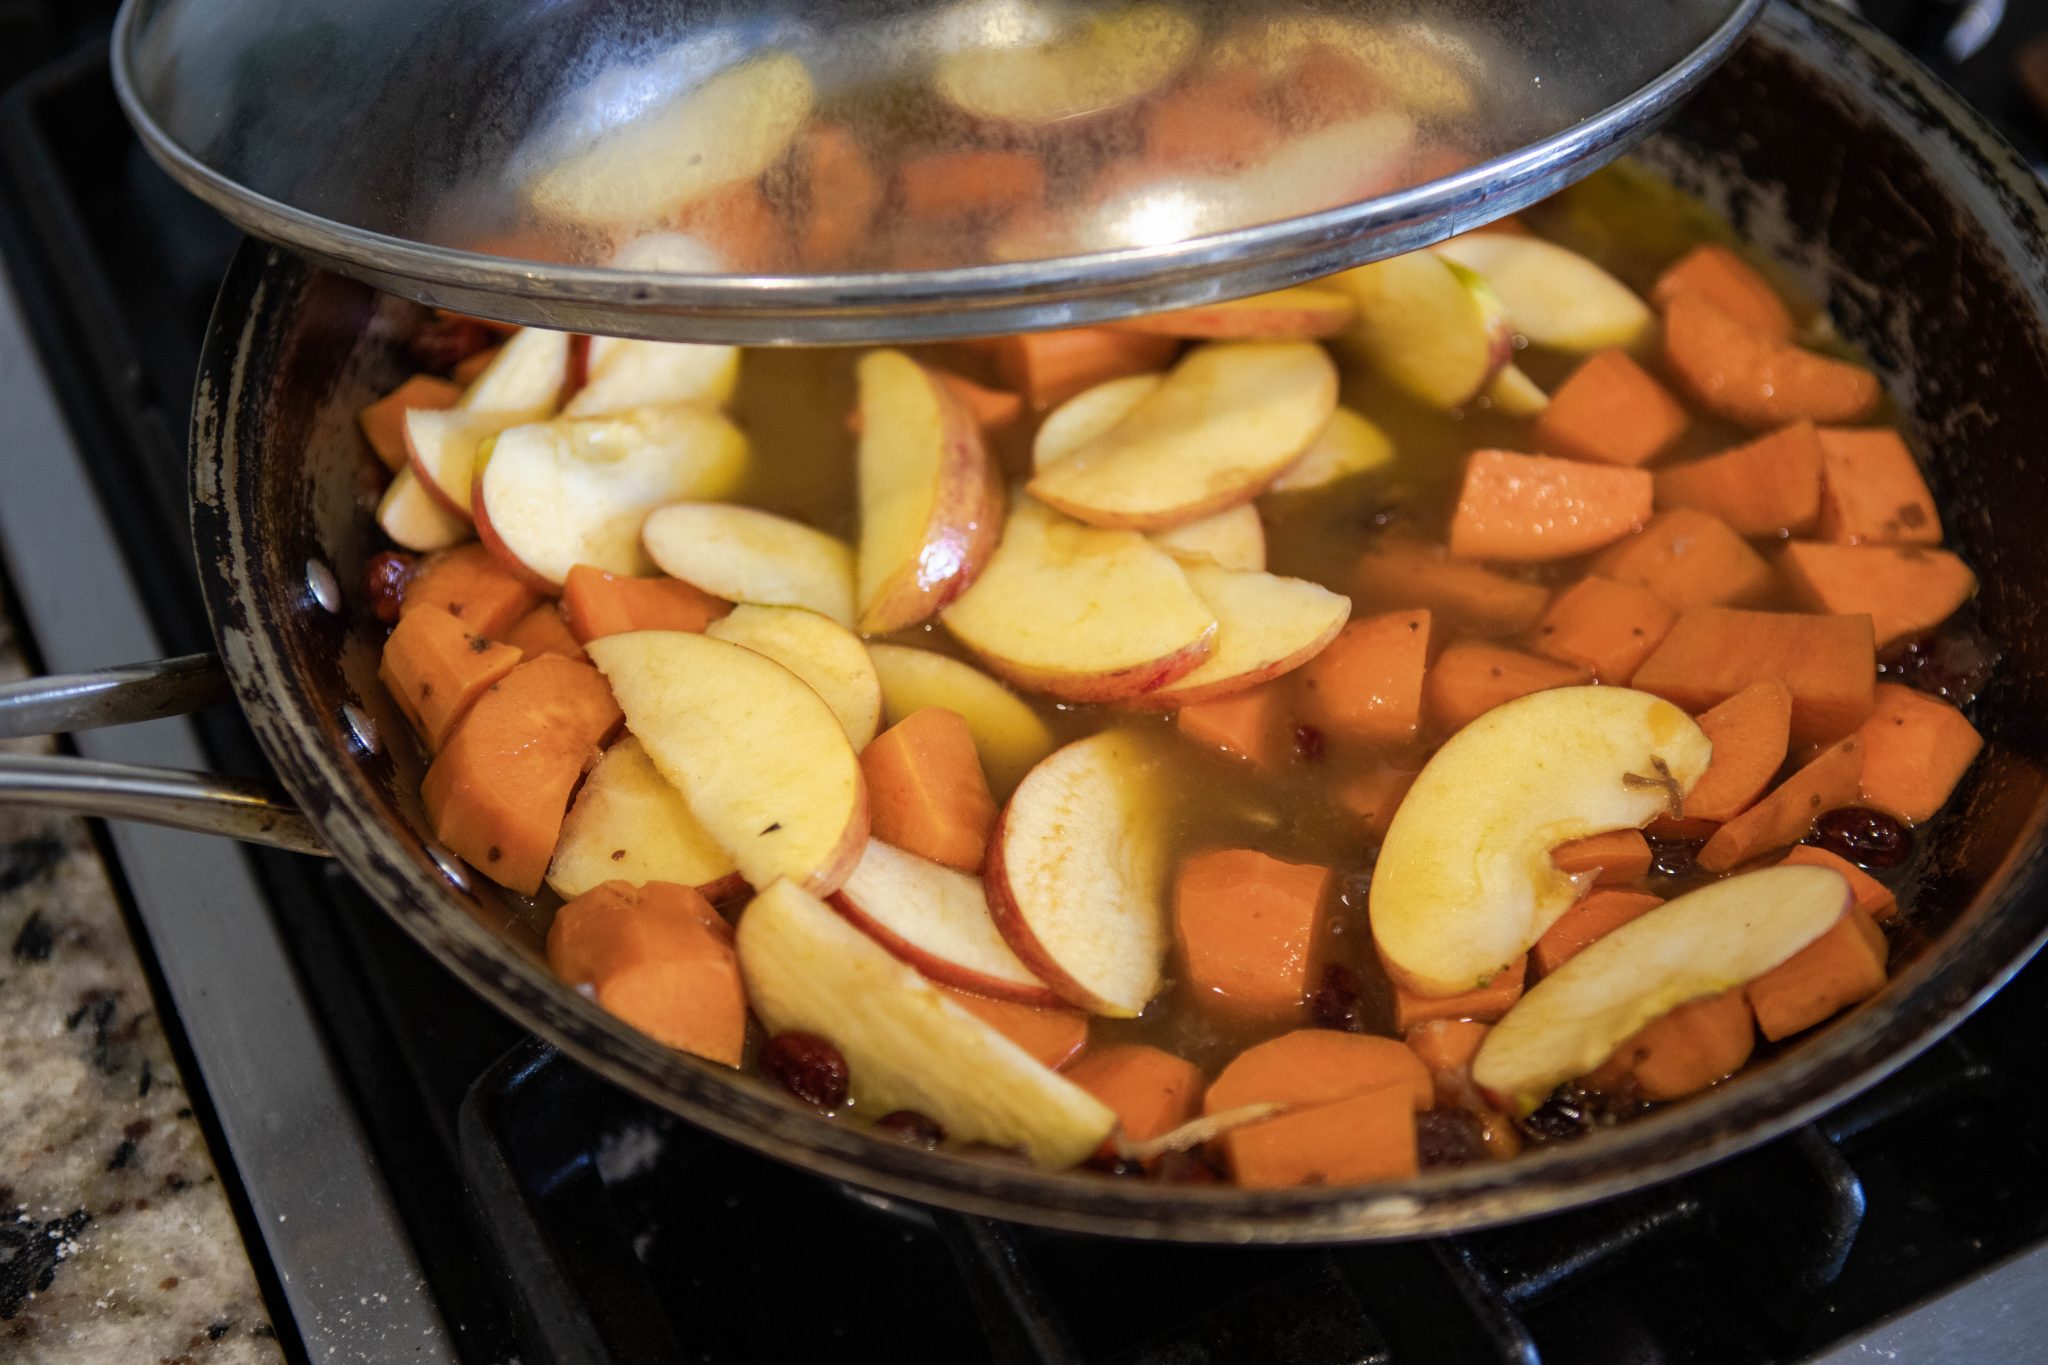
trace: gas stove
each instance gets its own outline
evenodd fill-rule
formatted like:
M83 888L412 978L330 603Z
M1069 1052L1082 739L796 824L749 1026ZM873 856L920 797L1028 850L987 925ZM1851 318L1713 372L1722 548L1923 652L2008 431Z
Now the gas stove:
M2031 1358L2048 1322L2048 963L2029 967L1963 1028L1882 1086L1793 1135L1676 1184L1512 1228L1387 1248L1215 1250L1076 1239L926 1209L795 1172L713 1139L611 1088L490 1011L402 936L333 866L142 827L109 832L144 949L281 1336L306 1360L665 1362L883 1358L1056 1365L1084 1362L1746 1362ZM183 462L187 406L204 324L236 235L156 172L121 121L107 80L99 7L0 3L0 244L12 290L0 303L0 402L15 428L0 457L0 551L46 666L60 672L209 647L187 538ZM2048 118L2026 102L2015 62L2048 19L1993 0L1865 0L1868 15L1915 46L2039 163L2048 163ZM236 715L223 713L77 737L89 756L254 773L263 759Z

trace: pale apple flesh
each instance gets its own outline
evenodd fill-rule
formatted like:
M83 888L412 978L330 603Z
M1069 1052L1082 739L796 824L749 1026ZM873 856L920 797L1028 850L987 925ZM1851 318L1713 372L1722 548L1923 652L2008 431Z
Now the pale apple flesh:
M712 409L686 404L633 410L601 418L564 418L510 428L492 439L475 486L472 509L487 543L510 554L527 572L550 585L560 585L578 563L625 576L647 576L655 567L642 545L642 529L650 513L681 498L714 496L733 487L749 461L748 441L730 421Z
M681 501L649 514L642 529L642 542L653 563L665 573L725 600L762 605L804 607L851 628L855 621L855 563L853 551L839 539L792 520L738 504Z
M644 406L690 403L721 405L730 400L738 381L741 354L736 346L660 342L600 336L590 339L586 381L564 408L565 415L580 417L605 415Z
M1473 1080L1493 1101L1518 1114L1535 1109L1558 1085L1594 1071L1640 1030L1678 1006L1748 984L1784 962L1833 927L1845 913L1857 913L1848 881L1831 869L1804 865L1772 867L1718 881L1676 898L1609 932L1538 981L1488 1032L1472 1064Z
M1023 1149L1033 1164L1050 1170L1078 1164L1094 1152L1116 1125L1114 1112L976 1016L811 894L787 881L777 881L755 898L740 917L735 942L750 1005L771 1034L805 1031L833 1042L847 1063L849 1094L856 1112L875 1116L906 1109L931 1117L956 1141Z
M1392 818L1375 867L1369 902L1370 926L1382 959L1399 981L1424 994L1451 995L1481 986L1524 954L1577 898L1581 888L1550 859L1556 845L1594 834L1643 826L1659 815L1675 814L1708 765L1713 746L1684 711L1647 693L1603 686L1551 688L1500 705L1458 731L1427 762Z
M945 627L993 671L1022 687L1076 702L1136 697L1192 672L1208 654L1216 625L1214 615L1189 586L1183 569L1172 557L1136 532L1101 529L1070 521L1026 496L1016 499L997 549L976 582L942 614Z
M1034 709L1002 683L966 663L931 651L907 646L876 643L867 648L880 683L886 724L894 725L919 709L937 706L959 714L967 725L995 796L1000 800L1014 788L1031 768L1053 750L1056 742L1050 728Z
M1001 531L1002 487L972 413L930 372L898 351L884 350L864 355L857 368L862 426L858 457L861 527L856 569L861 630L882 635L923 623L969 586L992 552Z
M1327 426L1336 407L1338 377L1328 353L1312 342L1216 342L1197 346L1116 424L1037 470L1027 486L1034 497L1082 521L1106 527L1158 530L1210 515L1252 499L1305 452Z
M1144 735L1111 729L1067 745L1036 766L1006 803L991 841L984 876L989 906L999 930L1019 958L1064 1000L1091 1013L1135 1018L1161 987L1168 944L1166 806L1160 759Z
M1540 345L1577 352L1630 346L1642 338L1653 322L1652 310L1637 295L1585 257L1535 236L1478 232L1457 237L1434 248L1438 254L1482 276L1500 299L1513 329Z
M832 905L889 951L935 981L978 994L1038 1007L1058 1007L1063 1001L1010 949L992 918L981 879L871 839L857 867L831 899Z
M1137 374L1106 381L1075 395L1048 413L1034 437L1032 455L1034 470L1044 470L1115 427L1165 382L1164 374Z
M1178 7L1145 1L1081 20L1063 32L1052 28L1037 42L1000 42L961 48L938 61L932 81L945 100L975 118L1025 125L1052 124L1099 113L1135 100L1170 78L1194 51L1201 32L1195 22Z
M1141 705L1169 707L1219 699L1280 676L1309 661L1335 638L1351 614L1350 600L1308 581L1255 572L1232 571L1213 564L1184 564L1189 584L1217 617L1218 629L1213 652L1193 672L1139 699Z
M1268 492L1283 493L1315 489L1392 465L1396 452L1391 439L1376 425L1348 407L1337 407L1328 425L1306 452L1270 484Z
M868 836L867 794L857 755L832 711L813 690L780 664L743 646L689 632L637 632L592 639L585 648L611 685L631 733L640 741L657 770L682 793L691 813L727 854L750 886L762 887L782 877L822 895L837 889L857 863Z
M783 665L809 686L830 706L856 751L865 747L878 731L882 709L882 689L873 663L859 638L829 618L802 608L743 604L707 626L704 634L752 649Z
M566 818L547 878L548 885L567 901L608 881L623 880L638 885L659 881L691 886L714 900L744 887L733 861L692 815L679 791L657 771L639 741L629 735L610 747L584 781Z
M1481 279L1434 252L1423 251L1371 263L1333 277L1331 282L1347 290L1358 307L1357 317L1338 344L1412 396L1437 408L1454 409L1482 395L1513 354L1513 336L1502 301Z
M1266 540L1264 526L1256 506L1247 503L1218 514L1174 528L1148 534L1152 543L1184 562L1205 561L1226 569L1250 572L1264 571L1266 563Z
M524 327L513 334L452 408L443 410L407 410L403 427L408 463L426 491L451 515L471 520L472 486L479 448L488 438L510 427L545 419L554 411L567 377L571 337L566 332Z
M380 499L376 514L377 524L392 541L405 549L420 553L429 553L451 547L470 538L473 530L469 517L454 516L429 492L410 465L400 468Z

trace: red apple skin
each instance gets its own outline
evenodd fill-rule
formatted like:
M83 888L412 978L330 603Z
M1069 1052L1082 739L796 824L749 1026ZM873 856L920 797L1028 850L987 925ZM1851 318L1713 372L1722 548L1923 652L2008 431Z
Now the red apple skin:
M1056 1008L1065 1006L1063 998L1049 988L1025 986L968 969L948 959L931 954L889 930L862 912L841 890L827 898L830 905L846 919L899 959L933 981L984 996L1034 1007Z
M1324 650L1341 631L1348 617L1336 621L1323 635L1293 653L1228 678L1221 678L1198 688L1166 693L1155 690L1129 700L1126 705L1136 709L1168 709L1226 698L1286 674L1302 666Z
M563 586L539 574L526 565L498 534L488 515L483 471L479 471L472 481L472 506L470 512L480 543L516 578L536 591L550 597L559 596Z
M1109 673L1094 674L1082 673L1066 674L1021 667L992 655L975 652L975 658L990 672L1024 690L1070 702L1119 702L1140 698L1179 679L1201 665L1211 651L1215 633L1213 629L1197 641L1170 656Z
M850 817L840 845L830 858L821 862L802 882L803 888L818 897L830 900L859 864L871 835L870 806L866 786L863 780L858 789L856 805Z
M428 470L412 439L409 424L401 424L401 431L404 439L407 461L430 500L450 514L467 520L474 518L471 509L462 505L449 495ZM473 488L476 482L473 478Z
M1003 523L1004 491L978 424L963 402L925 367L919 367L941 410L943 450L936 494L921 553L896 569L874 603L859 613L862 631L880 635L924 623L968 590L999 544ZM923 568L928 562L952 567L927 579Z
M1010 812L1012 803L1006 803L992 834L982 872L984 887L991 915L1000 934L1020 960L1043 980L1060 1002L1093 1013L1122 1013L1115 1006L1095 996L1058 965L1034 934L1009 888L1004 857Z

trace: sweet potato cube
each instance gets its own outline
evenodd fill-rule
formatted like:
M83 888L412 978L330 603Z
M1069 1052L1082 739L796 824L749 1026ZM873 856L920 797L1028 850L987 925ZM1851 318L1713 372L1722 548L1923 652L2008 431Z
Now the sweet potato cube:
M1874 712L1859 732L1865 751L1860 787L1862 803L1884 810L1913 825L1929 819L1942 808L1982 747L1982 738L1959 710L1943 700L1896 684L1879 684Z
M994 346L995 371L1002 386L1021 395L1034 410L1043 412L1086 389L1115 378L1167 369L1179 347L1174 338L1109 328L1082 328L1012 335L1000 339Z
M1624 466L1641 466L1653 459L1686 431L1690 418L1682 405L1623 350L1608 350L1594 355L1581 364L1552 395L1535 428L1537 443L1549 454Z
M1747 810L1722 825L1697 853L1699 867L1721 873L1764 853L1799 842L1809 832L1815 819L1828 811L1856 803L1864 750L1860 736L1852 735L1829 746L1768 795Z
M460 620L441 608L430 607L406 613L387 639L380 664L379 677L414 730L431 751L438 751L478 698L513 670L522 659L520 649L492 642L468 631Z
M1434 728L1446 733L1459 729L1497 705L1537 691L1586 682L1591 674L1583 668L1480 642L1462 640L1446 648L1424 679L1424 710Z
M1593 873L1595 886L1612 886L1634 881L1648 874L1652 860L1652 852L1642 832L1635 829L1623 829L1586 837L1557 846L1552 852L1552 862L1562 871L1573 874Z
M902 163L898 171L903 209L913 216L944 219L992 215L1039 203L1045 197L1046 175L1043 159L1033 152L987 148L924 153Z
M1234 1180L1246 1189L1341 1185L1412 1178L1420 1168L1414 1115L1400 1086L1387 1086L1332 1103L1293 1111L1229 1132L1222 1140Z
M1119 1044L1088 1051L1064 1071L1065 1076L1116 1112L1121 1135L1134 1142L1146 1141L1178 1127L1194 1116L1204 1087L1201 1073L1193 1063L1156 1047L1139 1044Z
M1945 550L1921 546L1843 545L1820 542L1794 542L1783 547L1778 567L1796 596L1816 610L1843 615L1869 614L1878 650L1928 634L1955 612L1976 590L1975 574L1959 557Z
M1651 518L1653 492L1651 475L1641 470L1499 450L1480 450L1470 456L1448 537L1453 555L1483 560L1548 561L1594 551L1638 530Z
M1432 1106L1435 1088L1427 1070L1412 1050L1394 1039L1311 1027L1290 1032L1248 1048L1229 1063L1210 1084L1203 1098L1203 1114L1214 1114L1256 1103L1269 1102L1302 1107L1327 1104L1391 1084L1403 1088L1415 1113Z
M1853 907L1880 922L1890 919L1897 911L1896 897L1888 888L1857 866L1829 851L1809 845L1796 845L1782 860L1781 864L1821 866L1837 872L1849 882L1853 898Z
M1593 559L1593 572L1621 582L1641 586L1678 611L1703 606L1741 606L1764 599L1772 589L1773 575L1769 564L1725 522L1709 513L1686 508L1658 513L1641 532L1618 542Z
M1613 1089L1629 1080L1643 1099L1668 1102L1702 1090L1735 1073L1748 1061L1754 1046L1756 1026L1743 990L1739 987L1680 1005L1649 1024L1622 1045L1615 1055L1586 1079L1593 1089Z
M1683 802L1685 820L1726 823L1749 808L1760 798L1784 762L1789 746L1792 705L1791 691L1777 678L1768 678L1749 685L1698 717L1699 725L1714 747L1709 768Z
M1181 733L1195 743L1217 749L1262 768L1277 768L1285 762L1290 741L1281 684L1267 683L1226 697L1182 706L1176 714L1176 724Z
M1298 670L1302 718L1329 737L1372 743L1403 743L1415 739L1421 722L1423 690L1431 630L1431 613L1426 610L1408 610L1349 621L1330 645Z
M1556 598L1538 625L1532 648L1541 655L1588 669L1598 682L1625 686L1639 665L1657 648L1679 614L1646 587L1590 574Z
M1693 249L1661 274L1652 288L1652 300L1664 309L1681 293L1696 293L1752 332L1771 341L1789 344L1795 333L1794 319L1780 296L1762 275L1727 247L1705 243Z
M1790 737L1795 745L1830 742L1852 732L1870 716L1875 701L1875 640L1868 616L1824 616L1703 607L1684 611L1658 648L1633 675L1631 687L1661 696L1695 715L1717 705L1750 685L1768 679L1779 679L1792 694Z
M1888 943L1874 918L1851 907L1836 925L1788 960L1749 983L1745 991L1763 1036L1775 1042L1819 1023L1852 1004L1876 994L1887 981Z
M1833 424L1853 423L1867 417L1883 395L1875 375L1861 367L1755 333L1696 292L1684 292L1672 297L1664 313L1663 352L1669 369L1700 404L1713 413L1759 430L1802 420Z
M1713 514L1743 536L1766 537L1809 530L1818 518L1821 499L1823 457L1818 432L1812 423L1804 420L1717 455L1661 469L1655 473L1655 501L1660 510L1683 508Z
M1175 900L1175 930L1188 986L1198 1000L1248 1014L1277 1015L1299 1011L1307 992L1309 968L1319 911L1333 873L1327 868L1281 861L1253 849L1229 849L1196 854L1181 865Z
M1381 764L1348 778L1339 785L1333 795L1338 804L1358 818L1368 836L1374 840L1383 839L1400 803L1418 775L1416 771L1388 764Z
M400 609L401 616L425 607L440 607L461 620L471 633L498 640L539 601L539 594L505 569L493 555L480 544L470 543L434 554L423 561L407 587Z
M1551 596L1546 588L1506 576L1469 561L1452 558L1444 548L1402 538L1384 538L1359 560L1354 575L1355 592L1368 603L1385 608L1423 608L1459 624L1487 632L1510 633L1527 628L1541 616Z
M1451 995L1441 996L1425 995L1395 982L1395 1025L1404 1032L1424 1022L1434 1019L1470 1019L1490 1023L1500 1018L1522 995L1526 978L1527 954L1496 973L1483 985Z
M358 423L381 464L394 473L407 463L407 452L404 436L404 413L413 409L443 410L452 407L461 397L462 389L460 385L428 375L415 375L384 396L362 408L358 415Z
M736 1068L742 1061L747 1024L747 1003L734 946L734 931L695 888L654 881L641 886L616 881L602 884L560 907L548 934L549 967L566 983L590 987L600 1007L667 1046Z
M1089 1019L1083 1011L1061 1008L1041 1008L983 997L934 982L958 1004L987 1023L1048 1068L1060 1069L1085 1048L1088 1039Z
M575 565L565 579L562 602L571 632L582 644L611 635L647 630L702 632L706 626L730 613L732 605L680 580L666 577L638 578L613 574L588 565Z
M535 607L505 632L502 642L517 648L528 658L552 654L579 661L587 660L587 655L570 630L558 602L544 601Z
M872 837L930 860L968 872L978 872L998 813L969 728L960 714L943 708L927 707L914 712L875 738L859 755L867 787Z
M1531 952L1540 971L1547 975L1600 937L1662 904L1662 898L1644 893L1618 890L1595 890L1577 902L1544 933Z
M1819 429L1824 471L1823 497L1815 533L1820 539L1843 544L1941 544L1942 530L1934 500L1911 453L1896 431L1888 428L1829 428Z

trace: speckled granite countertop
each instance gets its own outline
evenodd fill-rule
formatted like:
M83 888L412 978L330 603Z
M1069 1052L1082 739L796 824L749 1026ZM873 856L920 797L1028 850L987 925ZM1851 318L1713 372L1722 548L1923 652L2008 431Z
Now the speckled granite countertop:
M38 811L0 809L0 1205L0 1359L11 1363L227 1365L282 1360L234 1220L166 1042L108 875L83 822ZM22 663L0 601L0 681L22 677Z

